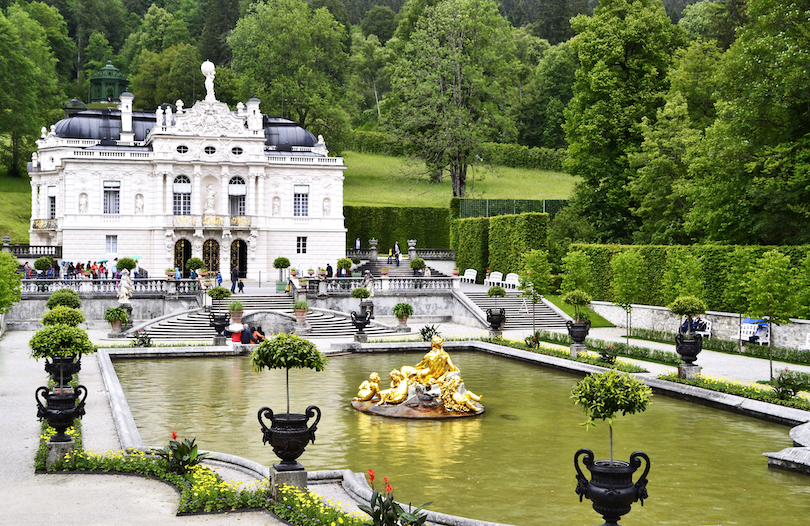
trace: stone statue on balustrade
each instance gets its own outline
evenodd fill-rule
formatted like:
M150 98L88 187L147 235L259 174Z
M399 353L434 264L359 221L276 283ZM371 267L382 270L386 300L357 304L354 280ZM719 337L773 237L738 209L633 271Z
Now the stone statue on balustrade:
M118 302L122 304L130 304L130 300L134 292L134 283L132 278L128 269L122 269L118 292Z

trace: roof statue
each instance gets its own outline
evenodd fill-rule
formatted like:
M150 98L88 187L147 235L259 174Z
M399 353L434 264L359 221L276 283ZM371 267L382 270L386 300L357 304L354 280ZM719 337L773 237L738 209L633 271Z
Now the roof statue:
M201 71L205 78L206 95L205 102L212 102L216 101L214 90L214 86L215 68L214 64L207 59L201 66Z

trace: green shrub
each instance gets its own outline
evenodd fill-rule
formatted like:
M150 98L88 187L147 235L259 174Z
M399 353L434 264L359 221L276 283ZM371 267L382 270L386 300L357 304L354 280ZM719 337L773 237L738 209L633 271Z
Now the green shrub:
M225 299L231 296L233 294L227 288L219 286L211 288L207 293L209 297L216 300L220 300Z
M411 258L409 265L411 269L416 270L420 270L425 268L425 263L424 259L420 258L413 258L412 260Z
M568 153L563 148L558 150L546 148L530 147L513 143L482 143L481 148L481 156L486 163L517 168L557 171L562 171L562 163Z
M393 315L398 318L408 317L413 314L413 308L410 304L406 303L397 303L392 310Z
M355 256L351 258L351 260L354 265L358 265L361 263L361 259L359 257Z
M422 340L426 342L430 342L434 336L441 336L436 325L426 325L420 329L420 336Z
M294 302L293 307L294 310L302 310L307 311L309 310L309 306L307 301L301 300L299 300Z
M387 253L388 247L393 247L396 241L416 239L420 248L450 248L449 232L450 212L448 208L402 207L345 206L343 210L348 240L377 238L381 253Z
M353 264L351 259L344 257L339 259L338 258L337 265L336 263L338 269L343 269L347 270L351 268L352 264Z
M487 293L487 297L505 297L506 295L506 291L503 287L499 286L492 286L488 289Z
M29 342L31 350L30 356L34 359L54 356L58 357L79 356L90 353L95 351L95 347L90 341L86 332L82 329L65 325L51 325L36 332Z
M370 292L368 288L362 287L357 287L352 290L350 294L352 298L365 299L370 297Z
M118 307L113 308L109 308L105 310L104 319L109 322L119 321L123 324L128 324L128 314L126 310L122 308Z
M57 306L47 311L43 316L41 321L43 325L47 326L61 324L76 327L85 321L85 316L81 310L63 305L57 305Z
M685 316L691 319L697 315L704 313L706 309L703 301L694 296L678 296L673 302L668 305L668 309L674 314L680 317Z
M155 453L167 463L167 470L182 475L186 474L189 468L201 463L205 459L210 456L206 453L200 453L195 442L195 438L190 439L185 439L181 442L172 439L167 446L160 450Z
M43 272L47 270L54 265L54 259L49 256L43 256L39 258L34 262L34 268Z
M235 300L229 303L228 309L230 312L234 312L243 311L244 307L241 301Z
M285 257L278 257L274 260L273 265L273 267L277 269L281 269L288 268L291 264L289 259Z
M548 220L548 214L540 213L522 213L524 214L489 217L488 247L488 268L505 273L522 271L522 255L532 250L548 250L547 234Z
M799 391L806 391L810 390L810 375L797 371L792 371L788 368L779 369L773 380L773 387L779 399L786 400L798 395Z
M81 301L78 292L71 289L60 289L53 292L46 303L47 308L51 309L57 306L61 305L77 309L81 308Z
M131 272L135 268L137 264L133 258L128 257L124 257L119 259L117 266L117 271L122 271L125 269Z
M202 259L196 257L192 257L187 260L185 266L186 270L198 270L204 266L204 263Z
M489 218L470 218L455 221L455 229L457 237L455 241L456 261L459 268L467 269L469 268L477 270L476 283L482 283L486 276L486 270L489 266L489 228L490 222Z

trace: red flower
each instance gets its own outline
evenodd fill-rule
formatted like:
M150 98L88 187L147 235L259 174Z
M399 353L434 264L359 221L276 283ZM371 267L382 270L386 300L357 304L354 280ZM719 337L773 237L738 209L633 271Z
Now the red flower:
M177 439L178 435L176 431L172 431L172 439Z
M389 484L389 480L388 477L384 477L384 481L387 486Z
M369 469L368 472L368 476L370 480L370 484L371 482L373 484L375 477L375 472L373 469Z
M392 492L392 487L390 484L386 484L385 489L385 493L388 494Z

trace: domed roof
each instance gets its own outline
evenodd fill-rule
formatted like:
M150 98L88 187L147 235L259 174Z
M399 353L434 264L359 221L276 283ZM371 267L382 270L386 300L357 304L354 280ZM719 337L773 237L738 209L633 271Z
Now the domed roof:
M315 145L317 141L316 137L310 132L302 127L297 123L293 121L281 118L264 116L263 121L266 141L265 139L265 146L273 146L282 151L289 151L290 147L294 146L311 147Z
M84 110L76 113L72 116L58 121L55 125L55 133L58 137L82 139L109 140L120 140L121 124L121 111L103 110ZM133 129L136 141L144 141L151 128L156 124L154 115L147 112L133 112Z
M127 81L127 78L113 65L111 61L108 61L106 65L99 70L91 79L102 79L100 78L117 79Z

